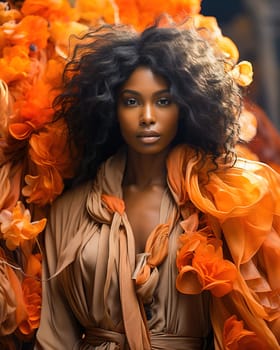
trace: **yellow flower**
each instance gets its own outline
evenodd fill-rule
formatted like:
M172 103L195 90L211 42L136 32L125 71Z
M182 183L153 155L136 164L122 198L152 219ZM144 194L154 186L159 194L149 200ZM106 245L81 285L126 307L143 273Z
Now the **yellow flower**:
M6 241L6 245L8 249L13 250L20 245L23 241L30 240L36 238L39 233L42 232L45 227L47 220L44 218L39 221L31 222L31 216L29 210L25 208L22 202L18 201L12 212L5 209L0 212L0 218L2 238Z
M238 61L239 57L239 53L238 49L235 44L229 37L224 36L220 35L222 36L216 38L216 43L221 51L225 57L227 59L235 63Z
M241 61L236 65L230 73L234 79L237 83L239 85L244 87L250 85L253 79L253 70L252 65L250 62L246 61Z

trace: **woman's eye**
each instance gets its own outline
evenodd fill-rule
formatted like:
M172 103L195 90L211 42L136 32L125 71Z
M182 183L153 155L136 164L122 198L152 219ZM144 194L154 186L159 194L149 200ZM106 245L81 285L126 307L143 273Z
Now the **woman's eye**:
M133 106L137 105L137 100L134 98L127 98L124 100L124 104L127 106Z
M157 104L161 106L166 106L170 104L171 104L171 99L167 97L163 97L157 100Z

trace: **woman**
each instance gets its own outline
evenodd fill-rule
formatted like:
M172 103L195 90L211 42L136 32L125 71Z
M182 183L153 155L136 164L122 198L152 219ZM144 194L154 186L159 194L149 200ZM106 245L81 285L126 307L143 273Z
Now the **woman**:
M58 117L66 120L75 149L81 150L81 160L73 186L53 206L45 238L45 252L42 313L36 349L213 349L213 330L216 349L230 348L235 341L257 345L258 349L279 349L279 294L277 298L278 281L271 282L280 270L269 268L270 258L266 256L268 243L279 245L279 236L271 225L279 226L276 215L280 215L280 209L276 199L280 186L279 177L269 168L258 163L237 161L235 165L234 147L238 139L238 115L241 108L241 99L239 89L225 67L229 67L208 42L192 29L152 26L139 35L126 27L106 27L88 33L75 48L73 58L65 68L65 92L57 99ZM257 284L252 283L252 271L262 285L261 294ZM268 187L273 184L277 193L273 195ZM246 240L245 228L254 238ZM269 210L262 211L263 205L269 205ZM279 267L279 261L274 257L274 265ZM273 254L279 258L279 251Z

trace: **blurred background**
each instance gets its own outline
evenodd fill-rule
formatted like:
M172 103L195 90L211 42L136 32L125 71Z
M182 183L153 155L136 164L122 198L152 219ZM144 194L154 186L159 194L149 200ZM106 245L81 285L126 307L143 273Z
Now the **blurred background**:
M229 0L225 1L217 0L202 0L202 14L208 16L215 16L222 30L224 35L228 36L237 44L240 54L240 60L248 60L252 62L254 70L254 80L248 91L249 98L261 107L278 130L280 130L280 30L280 0Z

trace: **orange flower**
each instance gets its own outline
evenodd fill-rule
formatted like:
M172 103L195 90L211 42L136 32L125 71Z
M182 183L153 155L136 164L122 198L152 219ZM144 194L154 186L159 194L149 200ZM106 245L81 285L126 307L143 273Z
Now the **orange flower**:
M18 201L12 212L5 209L0 212L0 217L2 237L6 241L6 245L8 249L13 250L20 245L23 241L30 240L36 238L39 233L42 232L45 227L46 223L46 219L42 219L39 221L31 222L31 216L29 210L25 208L23 204L19 201Z
M27 202L30 203L35 203L39 205L44 205L53 201L63 190L63 179L72 177L74 173L74 166L72 158L70 156L70 151L68 141L68 137L67 128L64 121L61 119L56 122L48 125L40 133L32 135L30 141L30 149L29 151L30 157L36 166L37 174L33 175L26 175L25 180L28 185L23 188L22 192L24 196L28 197Z
M250 85L253 79L253 70L252 65L250 62L246 61L240 61L230 72L230 73L237 83L238 84L241 86L246 86Z
M38 205L43 206L49 203L52 203L57 196L62 193L64 186L62 178L56 168L52 167L38 167L38 171L39 175L34 176L28 175L25 176L25 181L27 185L22 189L22 194L27 197L27 203L33 203Z
M50 122L53 117L54 111L52 107L53 100L58 93L58 91L53 89L52 85L47 83L42 80L38 80L37 83L34 83L26 94L23 99L17 100L14 105L14 109L18 111L17 118L20 122L15 122L10 124L9 129L10 134L16 139L21 140L28 138L34 129L37 129L41 127L46 123ZM37 92L40 91L40 94Z
M69 39L71 35L79 36L80 35L88 30L88 26L85 25L74 21L69 22L55 21L51 23L50 28L51 37L55 44L56 53L66 59L68 57L69 53Z
M18 45L25 46L29 48L33 44L36 48L41 49L46 48L48 38L49 38L48 26L48 22L44 18L37 16L27 16L22 19L19 23L9 22L3 25L3 31L6 36L6 39L13 45Z
M137 29L138 29L139 25L139 9L137 4L135 0L129 2L129 6L127 0L116 0L115 3L117 4L119 12L120 22L125 24L129 24L133 26ZM142 18L142 22L143 28L145 25L144 20Z
M227 319L224 325L223 335L223 339L225 350L263 350L267 349L267 344L263 340L259 339L255 333L251 331L244 329L243 321L238 321L236 316L234 315Z
M233 283L237 276L236 266L229 261L223 259L222 252L221 241L214 238L207 240L203 235L196 233L189 235L189 238L186 238L185 243L179 252L176 261L179 272L176 282L176 286L179 291L186 294L197 294L204 290L210 290L212 294L218 297L222 296L230 292L233 287Z
M33 162L39 166L46 167L52 167L58 170L58 171L64 178L68 178L73 176L73 163L70 157L70 151L68 141L68 130L65 121L61 119L51 124L47 125L42 131L37 134L33 134L30 140L30 156Z
M165 13L176 19L184 18L188 15L191 15L199 13L201 6L201 0L174 0L162 2L161 0L147 1L146 0L130 1L128 5L127 0L115 0L116 3L119 9L119 15L121 23L129 24L133 25L136 29L141 30L147 26L153 23L158 16Z
M3 49L3 56L0 60L0 78L7 83L7 84L16 80L26 78L30 69L30 65L29 50L27 47L18 45L11 47L8 46Z
M187 234L183 234L180 239L183 243L184 243L177 256L176 263L178 270L181 271L183 267L187 265L191 265L193 260L196 249L202 244L206 244L208 238L198 233L188 234L190 233Z
M18 326L21 332L26 335L30 335L39 326L41 307L41 284L40 280L41 274L41 254L31 255L28 259L25 273L30 276L23 278L22 284L12 269L12 268L5 264L6 259L5 254L2 248L0 248L0 257L1 261L0 268L0 334L5 335L12 334Z
M118 21L115 16L117 16L117 11L114 11L114 1L110 0L95 0L94 2L91 0L78 0L75 2L75 6L79 14L81 20L92 25L96 25L101 19L108 23L117 23Z
M25 270L26 275L30 275L35 276L38 278L41 278L41 266L42 258L41 254L37 253L38 254L31 254L28 258L27 264Z
M204 34L208 33L208 37L210 33L212 38L217 38L215 37L219 37L222 35L220 27L218 26L217 19L214 17L210 16L206 16L199 14L192 16L192 21L187 22L186 24L188 25L193 23L195 27L195 28L200 29L200 34L205 32L201 31L202 29L206 29L208 31Z
M171 7L172 3L176 3L176 10L177 12L181 11L185 15L193 15L198 14L201 10L201 4L202 0L183 0L177 1L179 0L174 0L172 1L166 2L170 4Z
M22 282L22 287L24 304L27 314L24 320L19 324L19 329L23 334L28 335L32 334L34 330L38 328L40 320L41 306L42 293L41 280L41 263L42 259L41 254L31 254L28 259L26 268L25 270L26 276Z
M62 60L57 58L55 59L50 58L46 64L45 68L44 77L44 82L53 86L51 87L57 88L61 87L62 83L62 76L65 64L65 61Z
M21 18L22 17L21 13L17 10L15 9L9 9L8 3L6 2L0 2L0 25L1 25L6 22L11 21L17 20Z
M17 84L18 92L13 90L13 94L17 93L17 99L13 106L15 114L9 126L9 132L15 139L22 140L28 138L33 131L41 127L52 120L54 112L52 105L55 98L60 91L62 80L62 74L64 67L64 62L60 59L50 59L45 63L32 61L31 63L37 66L37 73L35 66L34 68L33 76L40 75L40 79L37 78L32 80L32 76L23 82L23 88L18 82ZM39 90L41 94L37 94Z
M37 15L42 17L49 21L52 21L58 19L65 21L77 20L78 18L77 13L75 8L71 8L70 3L66 0L25 0L22 6L21 11L25 16L30 15Z
M36 125L35 125L31 122L27 121L23 123L12 123L9 127L9 131L12 136L18 140L23 140L29 137L32 132L36 129Z
M36 279L33 277L25 277L22 283L23 296L26 309L28 315L26 319L20 323L19 328L22 334L28 335L32 334L34 330L39 327L41 310L42 292L41 281Z
M234 42L228 37L222 36L222 35L216 38L216 42L219 48L226 58L230 60L234 63L235 63L238 61L239 57L239 52Z

